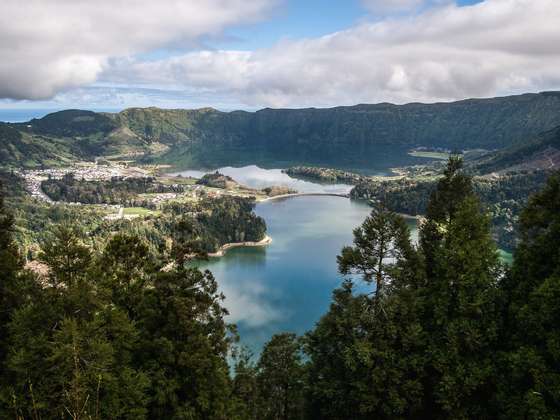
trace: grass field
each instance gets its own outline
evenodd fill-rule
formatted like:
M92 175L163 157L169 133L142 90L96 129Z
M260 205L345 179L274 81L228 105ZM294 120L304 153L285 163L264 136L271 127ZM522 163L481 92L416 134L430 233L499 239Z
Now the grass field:
M139 207L129 207L123 209L123 214L126 216L139 216L156 215L158 212L150 210L145 208Z

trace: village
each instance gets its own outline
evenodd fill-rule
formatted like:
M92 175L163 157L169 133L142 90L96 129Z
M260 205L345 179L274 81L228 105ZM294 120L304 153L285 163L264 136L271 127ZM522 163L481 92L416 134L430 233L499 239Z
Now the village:
M91 181L107 181L117 178L155 178L166 185L180 187L183 192L167 192L143 194L137 196L149 203L150 209L141 207L126 207L121 204L95 204L96 207L101 208L106 212L105 220L131 219L156 213L164 203L176 200L181 201L197 201L202 198L217 198L223 195L228 195L242 197L254 197L259 200L266 198L266 193L241 186L235 182L225 188L211 185L202 185L197 183L198 179L179 176L174 176L160 173L163 168L153 165L144 167L130 166L126 163L102 160L102 165L97 158L95 162L80 162L67 167L26 170L16 171L24 179L26 190L33 198L52 205L60 204L76 206L82 206L91 205L79 202L55 201L43 191L42 184L45 180L62 179L71 173L76 180Z

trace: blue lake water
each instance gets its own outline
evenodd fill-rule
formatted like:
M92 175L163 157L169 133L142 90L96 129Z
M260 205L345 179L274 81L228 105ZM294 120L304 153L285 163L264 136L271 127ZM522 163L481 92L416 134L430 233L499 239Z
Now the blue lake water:
M345 184L322 184L305 180L293 178L286 174L280 169L265 169L255 165L241 167L222 167L216 170L223 174L231 177L241 184L254 188L260 189L274 185L279 186L286 186L303 193L348 193L353 186ZM179 174L185 177L192 177L199 178L208 173L214 172L215 170L187 170L173 174L175 175Z
M343 277L338 273L336 259L342 247L352 243L352 230L363 222L372 209L366 203L333 196L302 196L264 202L256 205L255 212L266 220L268 233L274 241L266 247L254 248L235 248L228 251L224 257L212 259L201 266L212 271L226 297L225 305L230 311L229 321L237 324L242 342L258 354L263 344L275 333L286 331L302 334L311 329L321 316L328 310L333 290L341 284ZM255 188L260 188L272 185L288 185L302 192L347 192L352 187L348 185L323 185L294 179L278 170L267 170L251 166L243 168L219 168L220 172L230 175L239 182ZM413 240L416 235L416 219L406 219L413 232ZM201 176L205 171L184 171L183 176Z

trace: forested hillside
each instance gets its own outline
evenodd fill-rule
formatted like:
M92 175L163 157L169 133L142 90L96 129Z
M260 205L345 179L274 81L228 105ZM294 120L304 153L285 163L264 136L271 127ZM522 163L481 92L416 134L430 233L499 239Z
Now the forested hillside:
M476 170L482 173L542 169L554 170L560 168L560 126L559 126L531 138L525 139L487 157L482 157L472 164Z
M0 195L0 418L24 419L140 419L149 418L243 420L318 419L554 419L560 416L558 372L560 299L560 174L551 175L545 188L532 197L520 216L521 238L512 267L501 265L490 232L490 221L473 189L472 179L463 172L461 159L452 158L430 197L418 244L414 246L404 219L380 206L354 231L354 242L341 250L337 264L341 275L353 274L334 292L331 306L314 328L301 338L290 332L274 334L256 359L236 344L235 327L226 322L222 296L210 271L200 272L190 264L197 232L187 225L177 226L172 255L163 255L135 233L116 233L101 247L93 245L87 233L75 226L54 227L43 241L39 258L43 271L27 271L14 238L14 220ZM227 219L229 206L216 214L215 222Z
M229 159L270 159L306 162L325 162L335 165L363 164L384 159L402 162L403 151L416 146L440 147L459 150L476 148L495 149L504 147L560 125L560 93L552 92L490 99L474 99L450 103L393 105L389 104L365 105L327 109L264 109L255 113L239 111L226 113L211 109L187 110L134 109L122 111L116 119L125 123L138 137L174 145L165 157L175 161L182 155L192 154L205 161L216 160L223 165Z
M154 108L135 108L112 114L73 110L63 111L26 123L8 125L21 133L25 133L40 149L29 148L28 160L45 163L40 151L47 150L46 144L64 139L64 150L79 158L92 159L98 155L121 153L132 154L145 153L147 157L175 163L194 162L223 165L241 162L282 161L309 163L327 163L332 166L371 165L375 162L389 161L395 166L407 163L406 150L420 146L453 149L500 149L535 136L560 125L560 92L545 92L541 93L488 99L472 99L450 103L393 105L388 103L324 109L265 109L255 112L222 112L209 108L194 110L169 110ZM0 165L17 164L24 160L14 153L1 155ZM13 145L15 134L5 127L0 134L0 142Z

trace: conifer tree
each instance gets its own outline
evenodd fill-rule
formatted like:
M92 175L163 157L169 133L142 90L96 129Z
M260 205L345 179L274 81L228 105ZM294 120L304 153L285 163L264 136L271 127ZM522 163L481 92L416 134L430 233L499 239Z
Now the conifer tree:
M431 194L426 211L426 218L421 230L420 243L425 261L425 269L428 276L432 276L435 268L435 254L442 241L446 226L450 222L458 208L465 199L473 194L472 179L462 172L463 162L461 157L453 155L449 159L442 178L438 182L436 188Z
M3 187L0 182L0 370L7 351L5 340L7 336L7 327L12 313L15 308L14 293L14 289L17 276L22 267L22 261L13 237L14 221L13 216L9 214L4 204Z
M112 237L105 247L96 267L97 275L103 286L103 290L111 295L106 298L127 312L130 319L135 319L138 307L142 299L145 287L149 285L153 274L158 268L154 257L150 252L148 245L137 236L119 233Z
M340 290L335 291L331 308L308 336L306 350L310 358L309 369L309 405L313 418L333 419L346 418L400 418L413 417L422 401L422 358L418 356L425 342L419 322L421 306L418 302L418 282L419 262L417 253L411 243L409 230L403 218L379 206L355 232L354 247L346 247L338 259L341 273L361 274L366 283L374 280L379 286L374 297L362 294L353 295L352 281L346 281Z
M230 405L230 414L227 419L236 420L258 420L258 388L257 377L258 371L253 358L253 354L246 348L243 347L234 351L232 355L235 362L234 373Z
M362 398L370 382L368 378L369 373L363 355L370 353L369 326L368 318L370 301L364 294L354 296L353 282L345 281L341 287L333 292L333 299L328 312L320 319L315 328L305 336L305 351L309 358L308 369L308 387L306 395L308 417L316 419L368 418L367 413L362 413ZM375 392L371 388L368 392Z
M489 404L483 404L495 390L493 364L500 319L497 304L497 292L496 279L500 268L496 246L491 237L489 217L484 213L476 196L471 192L470 179L461 173L461 161L451 157L444 175L431 199L428 210L427 219L421 229L421 249L424 259L426 286L421 288L424 305L422 325L429 338L428 356L425 383L426 402L424 407L433 418L479 418L489 415L491 408Z
M534 195L520 217L521 241L515 253L513 266L511 271L500 284L506 303L507 324L503 336L505 344L499 399L503 418L560 418L560 201L560 173L550 177L544 190Z
M9 326L11 348L15 350L8 359L7 368L11 381L10 385L13 411L24 417L39 418L142 418L146 411L145 390L148 384L148 378L132 366L130 353L137 340L137 333L125 313L103 299L91 269L91 251L84 243L76 230L62 227L55 230L42 252L43 261L49 264L49 279L34 299L17 309Z
M259 419L268 420L297 420L303 417L304 374L301 347L301 343L294 333L283 333L274 335L269 342L265 344L258 365L259 372L258 379L260 402Z
M388 210L381 205L372 210L371 215L366 218L362 225L354 230L354 247L347 246L343 248L341 254L337 259L340 273L344 275L354 274L361 275L363 280L368 283L375 282L375 298L381 298L385 284L394 278L394 262L402 260L410 250L409 231L403 218Z
M13 238L14 228L14 219L5 206L2 183L0 183L0 372L6 372L6 359L8 355L10 347L9 339L9 324L13 316L15 310L21 305L24 300L23 291L20 284L22 275L23 262L16 244ZM8 404L11 396L6 394L6 384L7 376L0 374L0 417L3 415Z
M222 306L223 296L219 293L216 281L209 271L203 273L196 269L179 266L171 270L154 273L151 285L144 290L144 296L138 310L137 323L140 333L140 350L136 356L136 364L149 375L151 382L149 393L149 418L200 418L225 419L229 406L230 384L229 369L226 358L229 350L230 342L228 335L229 327L224 318L227 312Z

